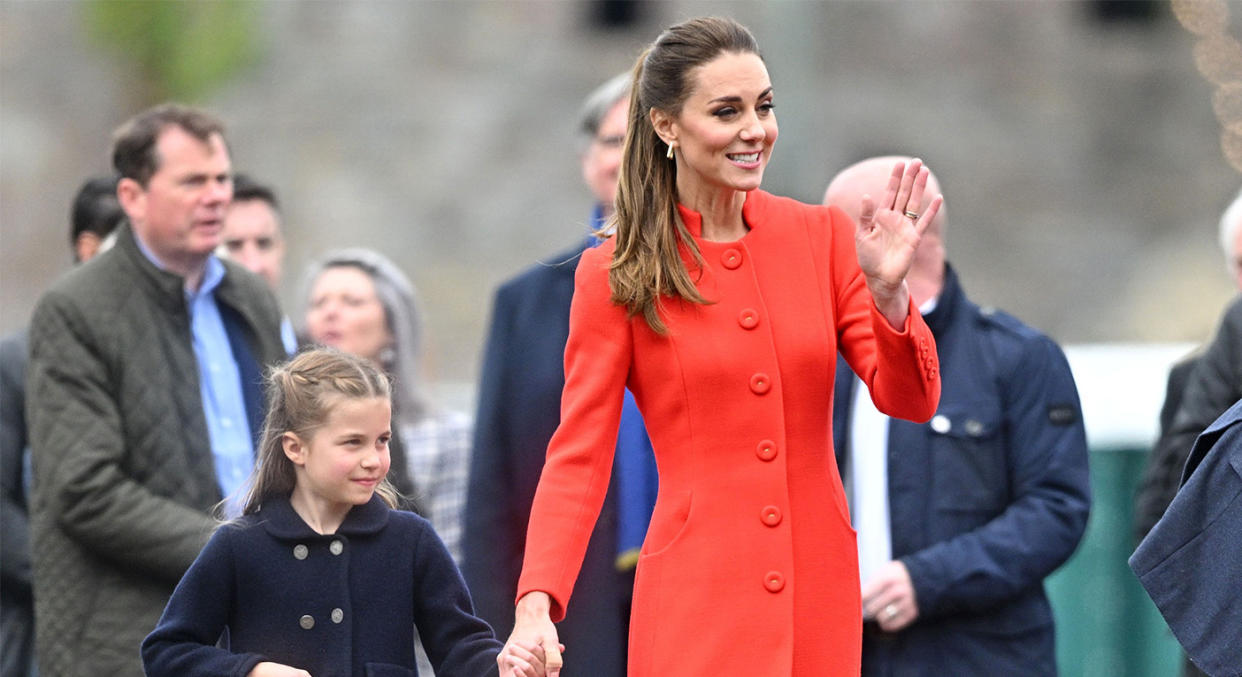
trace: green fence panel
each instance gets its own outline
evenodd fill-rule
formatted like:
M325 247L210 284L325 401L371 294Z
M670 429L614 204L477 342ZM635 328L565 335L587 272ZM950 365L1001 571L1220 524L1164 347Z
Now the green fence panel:
M1132 535L1134 497L1146 457L1147 449L1091 449L1090 457L1093 498L1092 509L1085 536L1076 553L1045 581L1056 621L1058 667L1063 677L1175 677L1180 674L1181 650L1160 615L1126 563L1135 546Z

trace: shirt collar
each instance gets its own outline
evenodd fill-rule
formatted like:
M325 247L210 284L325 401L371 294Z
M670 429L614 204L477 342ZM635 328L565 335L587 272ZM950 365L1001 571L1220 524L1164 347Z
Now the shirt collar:
M212 293L217 286L221 283L225 275L225 269L223 264L214 254L210 254L206 262L202 281L197 292L192 292L188 289L184 290L187 299L193 299L194 297ZM134 240L139 250L147 260L159 269L166 272L171 272L167 267L146 244L136 231L133 231Z

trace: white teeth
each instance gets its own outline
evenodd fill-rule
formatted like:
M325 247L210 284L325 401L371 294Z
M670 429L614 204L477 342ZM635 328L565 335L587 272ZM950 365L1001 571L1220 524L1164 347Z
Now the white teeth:
M759 158L759 152L753 152L755 153L741 154L730 154L728 157L733 160L741 162L756 162Z

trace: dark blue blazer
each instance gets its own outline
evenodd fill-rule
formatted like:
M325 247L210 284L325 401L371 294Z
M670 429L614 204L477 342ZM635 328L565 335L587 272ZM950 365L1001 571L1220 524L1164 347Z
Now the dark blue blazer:
M936 338L943 390L934 419L922 425L892 418L889 428L888 461L892 556L907 565L921 615L912 625L895 634L865 634L862 675L901 675L905 677L955 675L1056 675L1052 614L1042 580L1071 556L1084 532L1090 505L1087 448L1077 389L1064 354L1052 340L1000 311L980 308L966 298L951 267L946 266L946 282L935 309L924 318ZM849 418L856 378L837 378L834 399L834 445L843 477L848 473ZM838 372L848 375L848 366L840 360Z
M417 674L414 644L415 627L438 677L477 677L497 674L496 657L501 647L489 627L472 613L470 597L449 553L426 520L412 513L390 510L377 495L367 504L353 508L334 535L318 535L295 513L287 498L267 500L260 511L219 528L177 586L157 626L141 645L147 677L243 677L261 661L274 661L306 670L316 677L413 677Z
M1128 561L1193 663L1208 674L1221 677L1242 675L1242 424L1242 400L1231 407L1196 439L1183 475L1183 483L1164 514Z
M560 420L560 402L564 381L563 364L576 267L585 242L531 268L500 287L495 296L480 385L463 541L463 571L480 616L489 622L503 640L511 632L514 619L514 601L523 560L529 514L550 439ZM572 664L586 667L584 673L567 666L561 677L621 677L625 675L629 604L633 576L617 570L617 504L614 485L610 487L590 542L565 620L557 626L560 640L579 660Z

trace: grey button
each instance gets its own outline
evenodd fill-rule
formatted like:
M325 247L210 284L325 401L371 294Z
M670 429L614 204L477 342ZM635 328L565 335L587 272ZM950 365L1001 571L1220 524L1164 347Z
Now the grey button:
M331 618L332 622L338 624L342 622L343 618L343 613L342 609L338 608L334 608L331 612Z
M332 555L340 555L343 551L343 545L341 541L337 540L333 540L330 544L329 549Z
M294 547L293 552L295 558L299 560L303 560L307 558L309 553L307 546L303 544L299 544Z
M315 625L315 621L313 617L309 615L303 615L299 620L299 624L303 629L308 630L312 629Z
M944 434L949 432L951 428L951 423L947 416L939 414L933 417L930 423L932 429L937 433Z
M971 436L978 436L982 434L984 430L984 426L980 421L973 419L968 419L964 425L964 429L967 434Z

